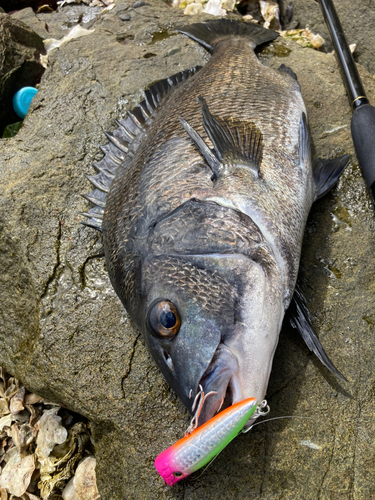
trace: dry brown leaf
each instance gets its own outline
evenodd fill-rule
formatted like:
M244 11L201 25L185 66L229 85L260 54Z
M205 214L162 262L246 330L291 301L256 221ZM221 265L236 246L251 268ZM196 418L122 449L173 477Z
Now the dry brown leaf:
M279 7L278 3L270 0L260 0L259 4L261 13L265 21L264 26L266 28L271 28L277 30L281 29L280 18L280 14Z
M0 486L8 490L12 494L18 496L22 496L26 491L29 485L35 466L35 455L29 455L21 460L18 453L13 459L9 461L2 471L0 478Z
M30 414L29 424L32 428L36 424L41 414L41 412L36 409L33 405L26 405L26 407ZM37 432L36 429L35 432Z
M34 495L26 491L25 495L27 495L29 499L30 500L41 500L39 496Z
M0 417L3 416L4 416L10 413L8 404L6 400L4 399L0 399Z
M47 4L46 4L39 7L36 12L37 14L42 13L49 13L54 12L53 8L51 7Z
M37 455L41 454L45 457L48 457L56 444L62 444L66 439L68 434L66 429L61 424L61 417L57 416L57 413L61 407L57 407L50 410L45 411L38 423L39 432L37 438Z
M27 405L31 405L35 404L39 402L44 398L33 393L32 393L25 395L25 406Z
M5 454L5 449L7 445L7 439L3 439L3 436L0 436L0 463L1 463L3 455Z
M17 392L11 399L9 409L10 407L10 412L14 415L20 413L23 409L24 411L24 405L25 391L26 393L25 387L21 386L19 390Z
M36 436L35 430L31 428L28 424L26 424L19 426L16 424L11 425L11 434L13 442L16 447L18 452L22 454L26 451L27 447L33 442Z
M13 419L13 416L10 414L4 417L0 418L0 430L1 432L4 428L5 427L10 427L12 423Z
M12 377L7 381L7 385L5 393L5 399L10 400L13 395L16 394L19 388L19 381L16 379Z
M74 421L73 416L65 415L62 420L57 414L61 407L34 394L26 394L27 391L17 379L6 374L4 370L0 369L0 500L45 500L55 498L61 498L61 492L68 481L73 475L77 465L81 459L85 447L90 438L87 425L82 422L78 422L71 427ZM35 455L30 454L39 433ZM70 500L81 500L73 490L74 496Z
M63 500L80 500L75 491L73 480L74 482L74 477L72 477L67 484L64 489L62 493L62 496Z
M10 440L11 445L8 448L6 452L3 457L4 462L7 463L13 461L14 457L15 457L19 454L18 453L16 449L13 445L12 441Z
M97 488L95 471L96 461L94 457L90 456L81 461L78 466L75 474L73 482L75 491L79 500L99 500L100 496L99 492Z
M69 431L67 440L63 443L55 446L49 457L45 457L39 455L41 477L38 486L41 492L41 497L45 499L49 498L50 493L55 489L62 488L67 480L73 475L76 464L82 457L83 449L89 438L87 427L83 422L77 422Z

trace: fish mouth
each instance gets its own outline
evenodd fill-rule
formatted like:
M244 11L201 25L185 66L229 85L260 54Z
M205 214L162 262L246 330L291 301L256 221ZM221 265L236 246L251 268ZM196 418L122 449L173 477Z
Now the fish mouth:
M198 426L203 424L215 416L216 414L243 399L238 376L239 365L237 358L226 345L221 343L217 348L210 364L197 385L203 387L203 392L207 395L211 393L206 399L199 415Z

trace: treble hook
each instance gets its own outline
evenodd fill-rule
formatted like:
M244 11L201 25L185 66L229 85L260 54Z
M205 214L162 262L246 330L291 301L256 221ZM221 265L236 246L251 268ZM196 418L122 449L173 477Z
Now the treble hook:
M266 415L270 412L270 408L266 400L263 400L257 407L252 417L254 420L261 416L265 416ZM242 433L246 433L250 431L253 427L253 426L258 424L254 424L244 430L242 430Z
M218 393L214 391L209 392L205 396L203 388L200 384L199 387L199 391L196 396L193 403L192 408L192 412L196 411L190 423L190 424L185 433L185 437L189 435L198 427L198 420L202 410L205 400L211 395ZM192 390L190 390L189 399L191 398Z

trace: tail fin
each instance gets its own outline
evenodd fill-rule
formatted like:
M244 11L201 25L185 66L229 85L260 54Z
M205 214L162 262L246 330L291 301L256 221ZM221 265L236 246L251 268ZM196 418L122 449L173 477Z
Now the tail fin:
M258 45L273 40L279 36L278 33L272 30L266 29L254 23L248 23L241 21L225 19L219 19L202 23L192 24L176 29L206 47L211 52L213 52L215 44L220 40L224 38L233 36L246 37L256 45Z

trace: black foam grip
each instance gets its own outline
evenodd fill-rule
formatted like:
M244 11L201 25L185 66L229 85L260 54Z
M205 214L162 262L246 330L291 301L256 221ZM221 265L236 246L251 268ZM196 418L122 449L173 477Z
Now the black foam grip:
M372 196L372 198L375 206L375 180L372 185L371 185L369 189L370 193Z
M356 109L353 114L351 122L351 131L357 157L369 190L373 197L375 203L375 107L368 104L364 104Z

